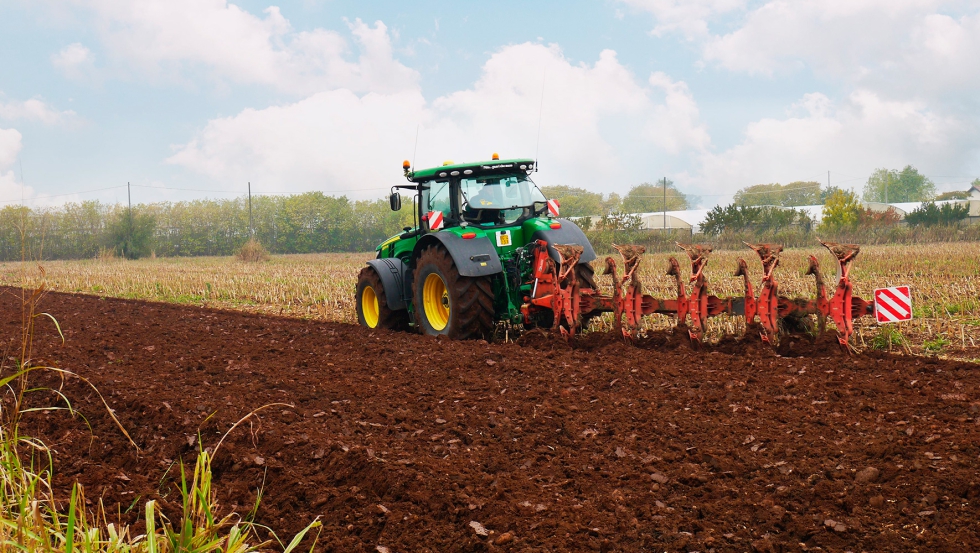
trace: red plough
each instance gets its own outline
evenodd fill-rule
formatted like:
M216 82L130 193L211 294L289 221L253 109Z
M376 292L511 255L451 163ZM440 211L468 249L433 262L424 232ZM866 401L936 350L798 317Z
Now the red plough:
M712 249L706 246L678 244L687 254L691 263L691 275L685 284L677 258L670 257L667 274L676 280L677 298L659 299L643 293L639 270L645 247L634 245L614 246L622 257L623 271L621 276L616 261L608 256L605 261L605 274L612 276L612 296L602 294L577 275L576 268L583 251L580 245L554 245L560 262L551 259L544 243L538 244L534 258L534 288L524 307L525 318L541 310L550 310L554 316L553 328L565 335L574 335L581 330L583 318L606 312L612 312L614 329L628 339L636 335L641 326L642 317L656 313L675 316L677 329L686 330L693 344L699 344L704 336L709 318L724 314L744 317L747 331L757 329L763 341L776 346L781 333L812 330L815 316L818 332L824 333L827 317L834 321L842 348L850 352L854 318L874 314L873 303L854 296L849 276L850 264L859 253L859 246L820 241L838 261L838 277L833 296L828 297L817 259L811 254L806 274L815 277L816 299L788 298L780 295L775 273L783 246L772 244L745 244L757 253L763 266L762 284L757 297L749 279L746 261L739 259L735 275L744 278L744 297L720 298L711 294L705 270Z

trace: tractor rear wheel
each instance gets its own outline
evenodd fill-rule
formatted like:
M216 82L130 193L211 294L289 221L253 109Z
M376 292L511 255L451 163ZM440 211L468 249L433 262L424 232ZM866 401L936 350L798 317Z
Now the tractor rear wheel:
M598 292L598 287L595 282L594 271L590 263L579 263L575 268L575 273L580 289L590 289ZM595 310L593 311L581 314L581 328L584 330L588 328L592 320L602 313Z
M399 310L395 311L388 308L385 290L378 274L372 267L365 267L359 273L355 297L357 318L360 324L369 328L381 328L393 330L407 330L409 320L407 310Z
M469 277L461 276L449 253L442 246L434 245L423 250L416 263L413 300L417 327L426 335L446 335L454 339L472 339L489 337L495 322L494 311L494 297L490 277Z

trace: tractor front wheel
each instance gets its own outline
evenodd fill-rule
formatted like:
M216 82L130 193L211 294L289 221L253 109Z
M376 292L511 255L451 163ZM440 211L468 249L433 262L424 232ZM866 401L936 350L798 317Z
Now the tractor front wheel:
M399 310L395 311L388 308L385 291L380 278L373 267L364 267L358 277L355 296L357 317L360 324L369 328L381 328L393 330L404 330L408 328L408 314L406 310Z
M446 335L454 339L472 339L489 337L495 323L492 285L489 277L469 277L461 276L449 253L437 244L424 249L417 261L414 276L413 300L417 327L426 335Z

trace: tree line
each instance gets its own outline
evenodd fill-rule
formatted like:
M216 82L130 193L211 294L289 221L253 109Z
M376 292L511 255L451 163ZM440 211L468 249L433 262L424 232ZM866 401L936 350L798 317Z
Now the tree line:
M250 212L248 198L203 200L141 204L132 207L89 201L45 209L11 206L0 209L0 260L89 258L109 254L135 258L151 255L170 256L232 255L253 237L273 254L355 251L368 251L401 228L414 225L412 209L391 212L387 200L359 201L312 192L294 195L253 197ZM847 232L860 228L884 228L897 225L900 219L894 211L873 211L862 206L857 193L805 180L782 185L775 183L750 186L737 191L732 204L711 209L701 231L711 237L744 232L769 235L790 228L800 232ZM644 235L637 213L686 210L698 204L699 198L681 192L669 178L658 182L637 184L622 196L566 186L541 187L546 197L560 199L562 216L588 218L581 220L591 240L623 241L623 234ZM884 201L886 194L889 202L929 200L935 196L935 185L910 165L901 170L878 169L867 181L862 195L865 202ZM912 226L954 225L968 216L966 207L926 203L921 209L906 215L905 222ZM821 229L816 229L812 216L797 206L823 204ZM967 192L943 194L935 199L965 199Z
M130 211L126 206L92 201L66 204L58 208L34 209L22 206L10 206L0 209L0 260L91 258L109 252L130 258L152 255L168 256L233 255L251 236L275 254L354 251L370 251L380 242L404 226L412 224L410 208L392 213L386 200L352 201L345 197L328 196L319 191L295 195L253 197L250 221L248 198L185 201L134 205Z
M561 185L555 186L542 186L541 191L548 199L558 199L561 205L561 216L602 218L619 214L630 214L666 211L678 211L690 209L699 203L699 199L695 196L683 193L677 189L674 182L668 179L664 179L656 183L643 183L633 186L623 197L616 193L604 194L580 188Z

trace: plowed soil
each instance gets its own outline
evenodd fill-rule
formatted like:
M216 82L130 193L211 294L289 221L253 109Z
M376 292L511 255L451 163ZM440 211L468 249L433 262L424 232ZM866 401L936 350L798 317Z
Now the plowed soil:
M670 335L655 335L630 346L608 335L590 335L571 342L531 333L517 343L456 342L352 326L52 292L40 306L59 320L66 343L46 318L38 319L35 350L40 362L72 371L94 383L140 448L134 448L109 419L95 392L78 378L39 375L36 382L59 387L85 419L57 411L30 413L21 432L42 438L54 451L56 484L63 493L79 480L93 506L99 501L131 523L145 500L157 499L173 514L179 503L176 462L192 463L198 447L213 448L226 431L249 412L272 403L230 433L215 457L215 483L223 511L247 512L263 490L256 520L287 537L317 518L324 523L316 545L319 551L843 551L980 551L980 423L977 366L928 358L869 353L842 357L833 343L785 342L781 356L754 340L732 341L695 351ZM20 340L20 291L1 289L0 336L9 349ZM54 393L38 392L31 401L37 406L64 404Z

